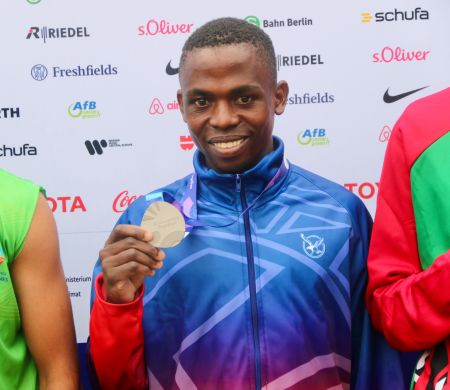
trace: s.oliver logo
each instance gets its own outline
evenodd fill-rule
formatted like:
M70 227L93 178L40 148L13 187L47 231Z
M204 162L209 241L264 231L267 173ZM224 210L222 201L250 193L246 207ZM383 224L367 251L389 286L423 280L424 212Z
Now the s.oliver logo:
M420 61L425 61L429 58L426 57L431 53L429 50L411 50L409 51L400 47L393 48L386 46L379 52L372 54L372 62L377 63L405 62Z
M166 20L149 19L145 24L138 27L138 36L154 36L159 34L164 35L183 34L190 33L193 26L192 22L188 24L182 23L180 24L176 23L172 23Z
M81 197L82 196L61 196L53 197L47 196L47 200L50 207L53 212L71 213L78 212L86 212L87 210L85 205Z
M351 192L356 194L361 198L365 200L367 200L373 198L377 195L377 193L379 186L379 182L372 183L370 182L364 182L362 183L348 183L344 184L344 187L348 189Z
M129 205L135 200L143 196L141 195L129 195L129 191L127 190L123 190L125 191L120 192L115 198L113 202L112 208L114 212L119 213L120 213L124 212Z

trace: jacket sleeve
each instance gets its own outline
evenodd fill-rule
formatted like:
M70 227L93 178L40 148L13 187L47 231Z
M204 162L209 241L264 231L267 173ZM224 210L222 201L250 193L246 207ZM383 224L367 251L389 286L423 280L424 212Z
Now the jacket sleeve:
M450 283L450 253L448 252L437 258L429 268L423 270L420 263L417 244L416 229L410 186L410 164L406 147L410 143L403 140L402 129L405 124L400 118L392 133L385 158L380 185L375 222L368 261L369 279L367 294L367 305L376 329L381 330L391 345L401 350L418 350L428 348L438 343L450 334L450 295L447 290Z
M101 388L107 390L124 389L148 389L148 382L144 354L144 340L142 324L143 312L142 298L143 294L143 289L138 297L132 302L125 304L111 304L104 300L102 292L103 277L101 273L95 281L95 298L91 312L90 325L90 359L93 364L98 383Z
M353 234L350 241L349 256L350 257L352 330L352 352L351 389L360 390L370 390L389 389L402 390L408 388L413 369L406 369L402 367L404 356L390 347L384 337L373 328L365 304L365 291L367 284L367 269L366 265L372 222L370 215L362 203L358 202L359 206L353 216Z

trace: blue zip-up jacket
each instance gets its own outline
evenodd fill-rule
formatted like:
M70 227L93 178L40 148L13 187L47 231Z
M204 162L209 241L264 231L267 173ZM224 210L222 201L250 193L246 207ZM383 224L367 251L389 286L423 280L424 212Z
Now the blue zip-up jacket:
M91 318L91 353L100 383L119 388L136 388L130 383L138 376L136 366L142 358L136 351L144 343L147 380L151 389L231 389L235 390L266 389L405 389L399 357L372 328L364 304L367 248L372 222L367 210L358 198L340 186L291 164L285 176L269 189L233 224L227 227L197 227L177 246L166 250L164 266L154 277L146 278L144 292L134 303L126 305L110 305L97 295ZM193 161L198 176L197 199L198 219L210 225L224 225L232 218L237 218L263 190L283 162L284 147L280 139L274 138L274 151L263 158L254 168L239 175L218 173L206 167L202 156L198 151ZM143 197L135 201L120 218L118 223L139 225L149 202ZM189 176L157 191L163 191L178 200L183 196ZM130 325L110 325L122 315L131 320ZM120 384L112 385L107 376L113 372ZM93 279L102 271L97 262Z

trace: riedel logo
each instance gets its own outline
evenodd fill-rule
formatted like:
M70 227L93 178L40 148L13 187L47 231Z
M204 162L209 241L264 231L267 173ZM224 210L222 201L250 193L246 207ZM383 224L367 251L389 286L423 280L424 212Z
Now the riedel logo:
M160 99L158 98L154 98L151 103L149 109L149 114L152 115L161 115L165 113L165 110L177 110L179 109L179 105L177 101L175 100L165 104L162 104Z
M305 67L303 66L323 65L324 63L322 59L321 54L310 54L308 55L297 55L289 56L277 55L277 68L279 71L281 67L289 67L300 66Z
M376 53L372 54L372 62L377 63L405 62L420 61L424 61L428 59L427 57L431 52L428 50L407 51L407 50L400 47L392 48L386 45L381 51Z
M181 136L179 137L181 149L185 151L189 151L193 149L195 145L192 139L192 136L188 135L189 136Z
M53 28L49 28L45 26L41 28L34 26L29 28L26 39L34 38L38 39L42 39L45 44L48 39L69 38L76 38L91 37L87 31L87 27L67 27Z
M138 198L142 197L142 195L129 195L129 191L128 190L124 190L119 193L115 198L113 202L112 208L114 212L119 213L120 213L124 212L129 205L135 200Z
M351 192L356 194L361 198L365 200L367 200L373 198L377 195L378 188L379 186L379 182L372 183L370 182L364 182L362 183L348 183L344 184L344 187L348 189Z
M81 197L82 196L62 196L52 197L48 196L47 199L49 206L53 212L72 213L79 211L80 212L86 212L87 210L85 205Z
M163 19L163 20L150 19L145 24L138 27L138 35L141 36L169 35L178 34L184 34L191 33L193 25L192 23L187 24L183 23L179 24L177 23L173 23Z

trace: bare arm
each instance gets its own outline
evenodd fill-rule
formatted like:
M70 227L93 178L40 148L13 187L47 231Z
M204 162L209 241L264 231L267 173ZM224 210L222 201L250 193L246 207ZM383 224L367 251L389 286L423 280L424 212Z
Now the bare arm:
M60 259L56 225L52 214L44 197L40 195L37 204L35 213L22 251L14 261L11 270L12 277L19 305L23 328L27 342L38 369L41 389L45 390L78 389L79 385L78 365L75 334L70 301Z

